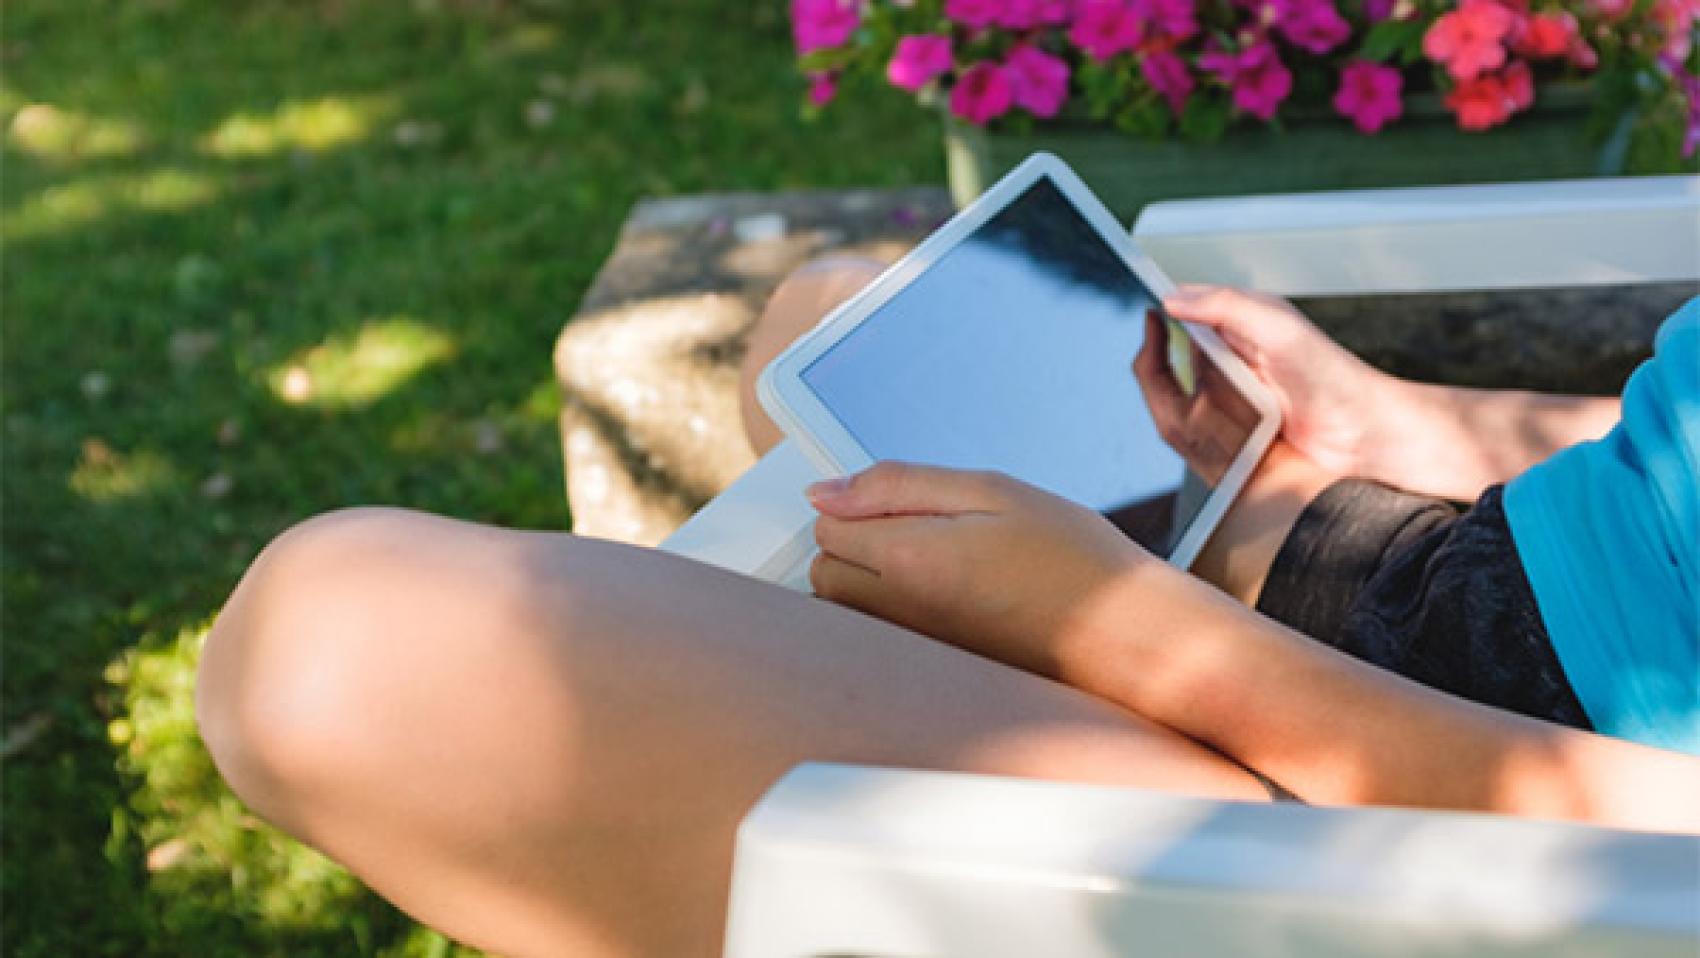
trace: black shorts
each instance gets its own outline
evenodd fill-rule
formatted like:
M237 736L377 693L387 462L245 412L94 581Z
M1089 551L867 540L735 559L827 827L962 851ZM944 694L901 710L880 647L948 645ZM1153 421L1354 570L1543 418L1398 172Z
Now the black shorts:
M1579 729L1592 729L1552 647L1504 516L1501 487L1493 487L1462 516L1449 504L1358 480L1341 480L1324 491L1303 513L1278 553L1256 607L1265 614L1357 658L1466 699Z

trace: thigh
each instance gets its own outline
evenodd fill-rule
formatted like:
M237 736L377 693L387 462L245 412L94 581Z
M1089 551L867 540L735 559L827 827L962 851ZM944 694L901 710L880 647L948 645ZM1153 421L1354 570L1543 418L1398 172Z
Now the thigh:
M207 651L201 708L219 765L258 810L342 861L402 908L456 936L506 953L713 954L718 947L736 823L768 786L799 761L830 760L1042 777L1254 798L1264 795L1254 779L1211 752L1096 699L824 602L653 551L556 534L510 532L399 512L366 511L318 520L268 550L221 618Z
M888 263L868 256L840 254L813 259L792 272L775 290L748 335L746 352L740 367L739 400L746 436L757 455L763 455L783 438L781 431L774 425L756 399L756 379L767 364L799 337L814 327L832 310L865 287L882 272Z

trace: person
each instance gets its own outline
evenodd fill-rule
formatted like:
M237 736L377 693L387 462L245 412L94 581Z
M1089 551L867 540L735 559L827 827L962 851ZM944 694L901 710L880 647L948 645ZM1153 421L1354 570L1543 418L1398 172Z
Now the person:
M1281 399L1284 431L1188 575L1143 551L1096 514L1005 477L890 463L811 489L821 547L810 597L652 550L561 534L503 530L392 509L346 509L295 526L262 551L220 614L204 650L196 699L202 734L223 776L256 812L339 861L408 913L456 938L506 955L710 955L719 948L736 824L767 787L800 761L823 760L1047 778L1259 801L1280 790L1306 802L1470 809L1661 830L1700 830L1700 759L1646 741L1648 728L1693 730L1695 568L1696 387L1696 304L1664 330L1657 353L1617 401L1423 387L1384 376L1337 347L1282 301L1230 290L1189 288L1164 305L1176 317L1215 328ZM746 428L758 452L779 438L749 398L754 369L878 272L879 264L838 259L805 267L779 287L752 336L744 386ZM1516 476L1462 517L1411 492L1468 500ZM1578 666L1632 664L1634 675L1576 675ZM1328 634L1312 637L1258 611L1257 605ZM1159 364L1140 358L1141 383L1162 383ZM1640 653L1630 645L1649 628L1661 636ZM1187 417L1171 403L1169 432Z

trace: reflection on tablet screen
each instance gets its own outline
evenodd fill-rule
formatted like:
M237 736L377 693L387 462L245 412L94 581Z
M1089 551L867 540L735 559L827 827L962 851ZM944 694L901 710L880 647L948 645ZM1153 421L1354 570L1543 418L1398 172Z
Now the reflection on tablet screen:
M872 457L1005 472L1111 516L1129 535L1159 555L1168 555L1259 420L1256 412L1176 324L1146 367L1164 375L1135 377L1132 366L1143 345L1154 297L1047 178L1040 178L1028 191L945 255L802 372L802 379ZM1174 445L1163 440L1157 417L1161 416Z

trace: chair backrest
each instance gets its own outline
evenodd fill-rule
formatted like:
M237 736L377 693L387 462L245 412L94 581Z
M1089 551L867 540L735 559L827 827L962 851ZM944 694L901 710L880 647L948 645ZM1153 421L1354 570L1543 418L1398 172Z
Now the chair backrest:
M1106 958L1120 955L1329 958L1340 956L1530 956L1694 958L1700 937L1700 839L1642 834L1483 815L1222 802L1152 792L965 775L833 765L804 765L784 777L745 819L739 834L726 949L727 958L801 958L827 955Z
M1162 202L1145 208L1132 230L1137 244L1176 280L1242 286L1292 296L1599 285L1700 280L1700 176L1669 176L1334 192Z

